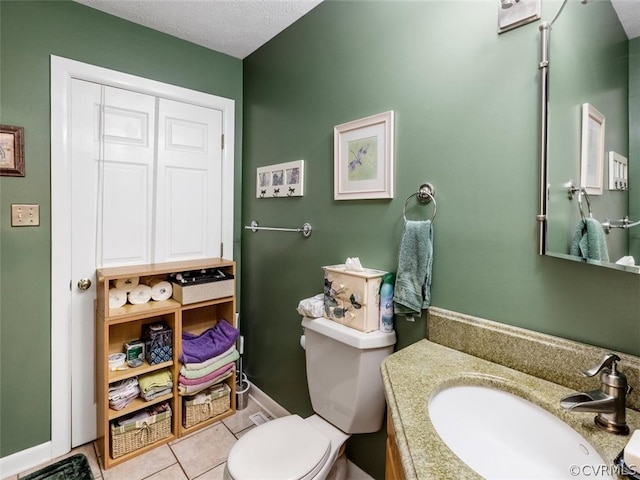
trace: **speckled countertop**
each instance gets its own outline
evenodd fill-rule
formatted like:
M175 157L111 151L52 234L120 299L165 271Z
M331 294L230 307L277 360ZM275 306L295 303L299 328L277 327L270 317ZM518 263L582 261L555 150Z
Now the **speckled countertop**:
M442 441L430 421L427 406L430 397L442 389L455 385L491 386L517 395L536 404L557 416L572 427L592 444L605 461L612 462L629 440L629 436L618 436L597 428L593 422L594 414L569 412L560 407L560 399L576 390L470 354L424 339L385 358L381 370L391 419L393 423L403 468L407 479L476 479L483 478L456 457ZM461 327L479 329L475 338L481 338L487 327L499 330L490 335L508 335L500 326L488 321L432 308L430 312L429 329L432 323L446 322L449 334L456 337ZM531 332L532 348L540 340L549 343L559 342L565 355L576 357L576 353L571 351L572 342ZM640 427L640 412L627 408L627 422L632 432ZM594 365L601 359L601 348L586 346L586 355ZM580 377L574 363L560 364L556 366L569 376ZM624 356L631 374L629 380L636 377L637 357ZM502 341L498 338L486 345L493 353ZM591 390L599 388L598 378L590 378L588 384ZM529 332L509 326L504 329L523 335ZM535 355L535 351L520 350L521 355ZM576 348L585 349L584 344L575 344ZM620 370L627 373L622 361ZM437 338L443 343L447 343L447 339ZM552 379L554 372L546 372Z

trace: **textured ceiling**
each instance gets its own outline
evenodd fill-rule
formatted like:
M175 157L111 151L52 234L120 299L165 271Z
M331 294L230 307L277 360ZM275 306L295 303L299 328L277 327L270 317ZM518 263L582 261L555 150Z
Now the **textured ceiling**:
M234 57L243 59L319 4L323 0L74 0L74 1L107 13Z
M257 49L319 4L323 0L73 0L77 2L113 15L228 55L242 59ZM611 0L629 38L640 37L640 0Z
M617 12L622 24L629 39L630 39L640 36L640 0L612 0L612 3Z

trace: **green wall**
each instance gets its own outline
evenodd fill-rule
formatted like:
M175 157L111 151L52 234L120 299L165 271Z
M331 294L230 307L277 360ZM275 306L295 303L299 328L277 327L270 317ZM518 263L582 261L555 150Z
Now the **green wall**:
M242 64L240 60L200 47L68 1L0 1L0 123L25 127L26 176L22 178L0 177L0 458L50 440L50 381L50 275L51 267L50 178L49 55L55 55L233 99L236 103L236 176L238 185L241 172L242 112ZM10 203L40 203L41 226L36 228L11 228L10 223ZM239 211L236 211L236 232L239 231ZM238 251L239 236L234 242ZM235 203L240 204L239 192Z
M438 210L434 225L433 305L513 325L640 355L640 276L544 256L537 256L537 226L540 103L539 98L539 23L530 24L499 36L496 32L496 3L471 1L373 2L328 0L244 61L243 223L256 219L261 225L293 227L309 221L315 230L309 239L290 233L242 231L243 289L241 311L246 350L245 366L252 380L291 411L306 415L312 412L306 388L303 352L299 345L300 318L295 309L299 300L323 291L322 265L341 263L349 256L359 256L365 266L395 271L402 226L402 209L406 198L427 180L435 186ZM395 111L395 196L394 200L333 201L333 126L387 110ZM306 196L293 199L255 199L255 169L262 165L305 159ZM377 478L383 477L384 432L351 438L348 451L354 461ZM425 318L412 323L397 319L398 349L425 336ZM410 211L411 218L426 218L433 210L420 206ZM543 1L543 19L556 13Z
M49 441L50 343L50 249L49 54L53 54L236 99L236 249L242 253L241 325L246 339L245 366L253 382L291 411L310 415L297 302L322 290L322 266L342 262L348 256L359 256L365 266L394 270L402 225L402 205L425 180L435 184L438 206L434 238L433 305L543 332L640 355L640 277L536 254L539 139L538 24L534 24L497 36L495 2L339 2L328 0L243 62L118 19L71 2L0 1L0 122L26 127L26 178L0 177L0 457ZM333 201L333 125L388 110L396 111L396 193L393 201ZM255 167L299 159L306 160L306 195L300 199L255 199ZM381 479L384 454L384 432L351 439L348 454L364 469ZM9 203L40 203L42 227L11 229ZM254 220L269 226L298 226L308 221L315 229L309 240L292 233L250 232L240 228ZM396 322L400 348L425 336L425 319ZM408 212L413 219L431 214L430 207L417 207Z

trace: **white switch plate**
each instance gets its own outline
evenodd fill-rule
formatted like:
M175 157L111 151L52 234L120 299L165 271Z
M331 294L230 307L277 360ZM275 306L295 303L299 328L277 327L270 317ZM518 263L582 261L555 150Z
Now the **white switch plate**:
M37 204L11 204L11 225L15 227L30 226L40 226L39 205Z

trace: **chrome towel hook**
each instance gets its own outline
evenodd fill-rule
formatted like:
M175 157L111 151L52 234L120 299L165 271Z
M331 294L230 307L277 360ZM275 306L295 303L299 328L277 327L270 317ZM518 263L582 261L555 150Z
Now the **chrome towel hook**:
M432 184L428 183L423 183L420 187L418 191L409 196L405 202L403 210L403 216L405 223L407 220L406 213L406 209L409 202L415 196L417 200L420 204L426 205L433 202L433 212L432 216L430 220L432 221L435 219L437 210L437 204L435 198L435 189Z

